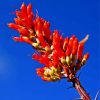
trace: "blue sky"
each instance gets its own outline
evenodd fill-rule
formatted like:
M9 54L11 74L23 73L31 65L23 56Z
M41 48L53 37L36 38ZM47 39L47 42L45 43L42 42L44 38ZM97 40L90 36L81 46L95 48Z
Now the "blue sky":
M86 33L90 35L89 39L85 45L85 52L89 52L90 53L90 57L83 69L81 71L82 73L80 77L80 81L92 98L94 98L96 94L96 93L100 88L100 57L99 51L100 49L99 38L100 40L99 33L99 0L2 0L2 2L0 2L0 100L71 100L74 98L80 97L79 96L75 89L67 89L70 85L73 85L65 80L60 80L62 81L51 83L53 82L45 82L40 79L41 78L36 75L35 69L38 67L42 67L40 66L42 65L37 62L32 60L31 56L34 52L33 48L31 46L24 43L15 43L12 39L12 37L18 35L17 31L12 30L7 27L7 23L12 22L13 22L13 18L16 16L13 14L17 8L18 10L24 1L26 4L31 3L33 4L33 11L36 12L36 8L38 11L40 16L44 18L49 21L50 21L52 30L57 29L61 31L63 35L63 37L70 36L74 33L79 39L80 40L86 36Z

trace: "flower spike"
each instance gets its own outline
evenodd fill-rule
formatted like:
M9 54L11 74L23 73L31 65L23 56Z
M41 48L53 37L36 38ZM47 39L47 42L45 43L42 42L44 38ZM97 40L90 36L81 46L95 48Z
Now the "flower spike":
M73 35L69 38L70 37L63 38L60 34L58 30L54 30L54 32L53 33L50 29L50 23L44 19L36 15L32 12L32 5L30 4L27 5L23 3L19 11L17 9L16 14L16 18L14 18L15 23L10 23L9 22L8 27L16 30L20 33L19 36L20 37L13 37L14 40L20 42L24 42L30 44L33 48L37 50L38 52L33 54L32 58L35 60L36 60L44 65L45 66L41 68L37 68L37 73L43 80L48 81L55 81L59 80L65 76L66 75L69 81L75 78L77 72L86 62L89 56L89 53L84 54L84 45L85 43L88 39L89 35L87 35L84 39L79 42L76 36L74 35Z

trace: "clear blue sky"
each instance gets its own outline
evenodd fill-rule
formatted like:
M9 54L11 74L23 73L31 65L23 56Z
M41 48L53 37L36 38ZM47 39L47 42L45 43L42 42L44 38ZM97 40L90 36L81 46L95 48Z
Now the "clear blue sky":
M95 97L96 93L100 88L100 56L99 52L100 48L99 39L100 39L99 34L99 0L2 0L0 3L0 100L71 100L74 98L80 97L79 96L75 89L68 89L70 90L66 89L73 84L67 82L66 80L62 80L58 82L51 83L42 81L36 74L35 70L37 67L41 67L41 64L31 59L31 55L35 52L34 51L31 46L24 43L16 43L12 40L12 36L15 36L19 34L16 31L12 30L7 27L7 23L12 22L15 15L14 16L15 9L19 9L22 3L23 2L27 3L25 4L32 3L33 5L33 11L36 12L36 8L38 11L40 16L51 22L51 28L52 30L57 29L61 31L64 37L73 35L74 33L79 39L80 40L88 34L90 34L89 40L87 42L85 46L85 52L89 51L90 55L90 57L83 69L82 70L81 69L82 73L80 77L80 80L82 84L93 99ZM100 100L100 96L99 99Z

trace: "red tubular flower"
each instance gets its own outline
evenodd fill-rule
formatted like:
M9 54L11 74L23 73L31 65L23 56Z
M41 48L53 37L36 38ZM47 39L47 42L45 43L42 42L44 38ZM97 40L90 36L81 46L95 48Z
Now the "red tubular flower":
M81 60L82 58L84 48L84 44L83 43L79 43L78 48L77 55L77 59Z
M43 46L44 47L48 46L48 45L45 41L43 36L40 32L38 35L38 39L42 47Z
M23 42L25 42L32 45L33 44L33 40L32 42L28 37L23 36L21 37L16 37L12 38L16 41Z
M32 4L30 4L27 6L27 10L28 18L30 22L30 26L31 26L33 17L34 17L34 15L32 11Z
M50 28L50 23L45 21L43 25L43 32L45 37L49 40L50 40L51 31Z
M72 49L72 54L75 55L77 54L78 44L78 39L76 37L74 41L73 40Z
M60 36L58 30L55 30L53 34L53 46L56 51L59 51L61 47L60 42Z
M72 47L74 39L75 39L75 35L73 35L69 40L68 46L69 45L71 47Z
M69 40L69 38L67 36L64 40L63 46L64 52L67 47Z
M52 56L53 60L53 64L54 66L58 66L59 62L59 56L57 52L55 51L54 51Z
M25 21L26 27L30 27L30 24L28 19L27 10L27 6L23 3L20 9L21 9L21 12L23 20Z
M9 27L18 31L19 31L20 34L24 36L27 36L29 33L27 29L24 29L26 28L19 25L13 24L15 23L11 23L7 25L9 26Z
M22 13L22 17L26 19L27 17L27 7L24 3L20 6L22 7L20 8Z
M10 29L11 28L17 30L21 27L20 26L13 23L9 23L8 25Z
M29 16L32 12L32 4L28 4L27 9L27 13Z
M66 56L70 56L71 52L71 47L68 45L66 49Z
M43 24L41 22L37 22L37 24L36 28L38 31L42 31ZM42 32L41 33L42 35Z

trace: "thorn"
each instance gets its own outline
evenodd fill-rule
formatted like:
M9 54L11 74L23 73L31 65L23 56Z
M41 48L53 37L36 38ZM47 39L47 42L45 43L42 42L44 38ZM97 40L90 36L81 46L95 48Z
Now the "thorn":
M77 99L72 99L75 100L84 100L81 98L75 98Z
M64 76L62 78L64 79L68 77Z
M81 76L82 72L80 72L77 78L80 79L80 74Z
M38 10L36 8L36 18L39 17L38 14Z
M74 87L73 86L70 86L66 89L70 89Z
M98 91L97 92L94 100L98 100L98 96L100 95L100 90Z
M86 94L90 95L90 92L89 92Z

